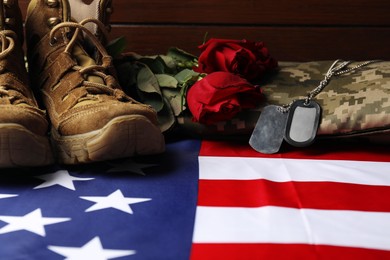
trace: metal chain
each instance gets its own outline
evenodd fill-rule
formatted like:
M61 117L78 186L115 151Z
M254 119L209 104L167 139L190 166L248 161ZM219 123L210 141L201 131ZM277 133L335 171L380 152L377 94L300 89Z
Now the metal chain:
M352 61L344 61L340 63L342 64L337 65L340 61L341 60L336 60L331 66L325 75L324 79L322 80L316 88L309 92L309 93L305 99L305 100L304 104L308 105L313 98L314 98L326 87L333 76L337 76L345 74L356 70L362 67L375 62L377 62L380 60L372 60L366 61L355 66L350 68L345 69L348 65L352 63ZM279 108L279 111L283 113L287 113L289 110L291 106L295 101L294 99L292 102Z

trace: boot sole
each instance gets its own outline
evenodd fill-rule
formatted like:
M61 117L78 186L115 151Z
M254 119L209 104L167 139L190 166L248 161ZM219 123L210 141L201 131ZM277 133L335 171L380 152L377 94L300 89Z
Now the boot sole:
M130 116L123 116L115 118L108 123L101 129L84 134L68 136L61 136L54 128L52 131L52 141L58 162L64 164L74 164L85 163L109 160L139 155L145 155L161 153L165 150L165 141L160 129L149 121L146 117L139 115L132 115Z
M52 164L54 162L52 154L51 147L48 137L36 135L21 125L17 124L0 124L0 168L29 167L44 166Z

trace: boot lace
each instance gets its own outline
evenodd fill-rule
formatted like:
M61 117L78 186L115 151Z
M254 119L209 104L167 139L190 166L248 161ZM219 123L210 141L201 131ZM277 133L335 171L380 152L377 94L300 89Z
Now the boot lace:
M0 33L0 46L1 44L0 53L0 74L8 74L1 77L15 77L9 74L13 72L7 71L6 64L2 62L4 61L9 57L10 53L14 50L15 44L16 33L10 30L2 30ZM18 83L14 82L15 86L11 84L3 82L0 82L0 104L14 104L29 103L24 95L22 90L17 88L16 84L20 85L23 83Z
M95 95L103 94L115 96L117 100L126 101L134 101L123 92L117 84L116 80L112 75L106 74L112 64L112 58L101 43L96 37L85 25L89 23L94 23L105 36L107 36L107 32L104 24L98 20L93 18L87 18L77 23L69 21L62 22L53 27L50 32L49 37L51 45L54 45L58 40L55 36L59 29L63 29L68 32L74 31L71 37L65 36L63 34L64 40L67 44L65 50L63 51L72 56L72 51L80 38L80 34L82 33L90 39L98 52L99 52L101 59L100 64L96 63L91 65L85 66L76 65L71 69L78 71L83 76L84 80L81 86L85 87L88 93L88 95L82 97L78 100L80 101L95 99ZM100 80L91 80L97 76Z
M1 60L5 59L10 53L14 48L15 44L14 38L16 37L16 33L10 30L2 30L4 31L0 31L0 42L1 46L0 59Z

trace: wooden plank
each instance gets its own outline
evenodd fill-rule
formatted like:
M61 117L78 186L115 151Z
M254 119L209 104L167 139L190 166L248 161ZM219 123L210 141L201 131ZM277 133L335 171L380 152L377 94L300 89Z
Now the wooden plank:
M184 24L188 23L205 24L299 24L338 25L340 24L349 25L390 25L390 20L388 14L390 7L390 2L387 0L324 0L318 1L302 0L298 1L278 0L212 0L191 0L183 1L167 0L163 1L159 0L151 0L147 1L141 0L114 0L114 10L113 21L117 23L173 23Z
M153 24L157 23L174 24L234 24L257 25L370 25L390 26L388 13L390 9L390 1L386 0L324 0L318 1L302 0L298 1L278 0L239 0L188 0L184 1L168 0L163 1L159 0L113 0L113 5L114 13L112 17L112 23L141 24ZM19 3L21 7L23 14L25 14L29 0L20 0Z
M167 49L172 46L176 46L196 55L199 54L197 47L202 43L206 32L209 38L245 39L260 41L264 41L273 56L279 60L292 61L298 61L340 59L352 59L356 60L377 59L390 59L390 28L382 28L360 27L353 28L317 27L251 27L239 26L235 27L219 26L184 26L180 27L172 26L114 26L110 38L116 38L122 35L126 37L128 44L127 50L137 52L144 55L161 54L166 53Z
M317 1L303 0L299 1L277 0L270 1L262 0L244 0L240 1L232 0L190 0L184 1L162 0L113 0L114 12L112 17L113 27L111 38L125 35L128 40L128 49L144 54L152 54L165 53L168 48L175 45L195 54L198 52L197 46L201 44L206 33L211 37L219 38L240 39L244 38L264 41L274 56L280 60L293 60L300 61L342 58L349 59L390 59L390 19L388 19L388 10L390 10L390 1L386 0L327 0ZM20 0L19 3L24 14L29 0Z

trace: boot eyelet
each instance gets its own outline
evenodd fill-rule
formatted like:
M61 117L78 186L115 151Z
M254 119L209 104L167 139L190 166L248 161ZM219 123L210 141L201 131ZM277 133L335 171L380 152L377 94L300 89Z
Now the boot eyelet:
M15 20L12 18L5 18L5 23L8 25L14 26L15 24Z
M61 21L62 20L58 17L52 17L47 20L47 25L51 28L60 23Z
M3 0L4 5L8 7L9 8L14 5L14 0Z
M52 37L54 38L50 39L49 44L52 48L58 41L56 37Z
M46 0L45 2L47 6L51 7L49 8L54 8L58 7L59 3L58 0Z

